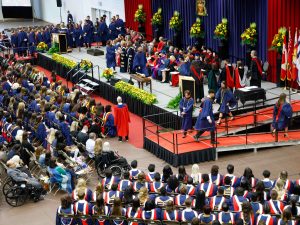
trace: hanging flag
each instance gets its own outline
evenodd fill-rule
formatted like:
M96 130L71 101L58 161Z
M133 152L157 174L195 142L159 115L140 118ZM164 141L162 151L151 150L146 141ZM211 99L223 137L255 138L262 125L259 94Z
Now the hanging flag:
M287 73L287 55L286 40L286 34L284 37L282 52L282 56L281 71L280 79L283 81L287 80L286 79Z
M293 39L291 33L291 29L289 29L289 34L288 51L287 68L287 80L290 81L292 77L292 72L293 56Z
M298 31L296 27L294 42L293 54L292 67L292 81L297 81L298 74L297 63L297 52L299 44L298 41Z
M298 74L297 81L300 86L300 31L299 33L298 42L297 57L296 63L298 71Z

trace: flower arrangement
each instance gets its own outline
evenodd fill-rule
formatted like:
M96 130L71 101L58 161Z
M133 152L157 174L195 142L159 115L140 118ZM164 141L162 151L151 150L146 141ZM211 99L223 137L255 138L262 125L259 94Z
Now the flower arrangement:
M162 10L160 7L157 12L153 15L152 20L152 25L161 25L162 23Z
M222 40L227 40L228 38L228 20L225 18L223 18L221 22L222 23L219 23L216 27L214 31L214 38Z
M203 38L205 34L204 33L203 29L201 27L201 22L200 18L197 18L195 23L192 26L190 30L190 36L194 38Z
M248 28L241 34L242 44L245 45L255 46L257 42L257 36L256 23L251 23L249 28Z
M70 69L74 68L77 64L75 61L71 60L60 55L56 53L55 52L52 56L52 59L56 62L61 64L66 67Z
M47 44L43 42L40 42L37 46L37 51L46 51L48 48Z
M278 29L278 33L276 34L275 35L272 42L271 47L270 49L279 52L277 53L282 53L282 49L285 35L286 35L287 29L284 27L282 27Z
M51 47L48 51L47 53L51 55L55 53L59 52L59 45L60 44L56 43L53 42Z
M180 30L181 30L182 22L181 18L180 20L180 15L178 11L174 11L174 13L172 17L169 22L169 25L171 29Z
M87 70L93 67L93 65L91 61L87 60L81 60L80 64L80 68L85 69L83 70Z
M182 94L180 91L179 94L177 96L170 100L167 106L167 108L172 109L177 109L179 108L179 104L182 98Z
M104 69L102 73L102 77L107 78L105 79L109 80L114 76L114 72L113 69L109 68L105 68L107 69Z
M119 91L123 93L127 94L132 97L148 105L151 105L157 102L157 100L156 96L152 94L138 88L134 86L123 81L120 81L115 84L115 88Z
M141 3L139 6L138 4L138 8L135 13L134 17L134 21L141 23L144 23L146 20L146 14L143 9L143 5Z

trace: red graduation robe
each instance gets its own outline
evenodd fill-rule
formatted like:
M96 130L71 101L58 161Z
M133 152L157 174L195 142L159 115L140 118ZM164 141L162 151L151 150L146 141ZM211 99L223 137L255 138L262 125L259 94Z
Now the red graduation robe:
M117 135L120 137L124 137L129 135L129 128L130 118L128 108L126 104L119 104L114 107L115 121L115 125L117 128Z

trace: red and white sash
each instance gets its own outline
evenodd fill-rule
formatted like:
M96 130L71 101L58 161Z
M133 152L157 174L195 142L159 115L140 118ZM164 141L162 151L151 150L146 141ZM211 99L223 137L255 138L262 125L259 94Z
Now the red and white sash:
M241 203L237 195L235 195L232 197L233 201L234 211L242 211L242 201Z
M217 177L215 181L212 180L212 176L213 175L209 174L209 178L210 182L215 184L215 185L219 186L221 182L221 177L219 173L217 176Z
M172 220L170 217L169 213L165 210L164 213L164 220L172 221L178 221L179 217L178 216L178 211L176 210L172 211L174 212L174 219Z
M269 203L271 214L281 214L282 212L282 203L279 201L270 200ZM278 210L276 209L278 208ZM277 208L276 207L277 205Z
M151 217L148 219L152 220L156 220L157 218L156 211L157 210L153 209L150 211L147 212L151 212ZM143 211L142 215L142 219L145 220L147 220L146 215L145 216L146 211Z
M206 197L211 197L213 193L213 183L208 183L207 189L205 191L204 185L207 183L202 183L200 186L200 190L203 190L205 193Z

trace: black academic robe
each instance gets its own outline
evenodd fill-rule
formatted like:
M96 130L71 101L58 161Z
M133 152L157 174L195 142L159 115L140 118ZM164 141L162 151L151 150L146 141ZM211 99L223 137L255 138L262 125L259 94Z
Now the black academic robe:
M190 74L194 79L195 81L195 89L196 102L202 101L201 100L204 96L203 76L203 72L201 70L203 67L203 63L200 61L193 61L191 65Z
M120 68L120 72L122 73L126 73L128 70L128 66L127 68L128 64L127 50L124 46L121 51L120 58L120 64L121 62Z
M127 65L128 71L131 75L132 74L134 73L133 64L133 60L135 55L135 51L133 47L129 47L127 50L128 63Z
M261 87L261 75L258 68L256 61L252 59L251 61L250 68L251 75L250 86L256 86Z

